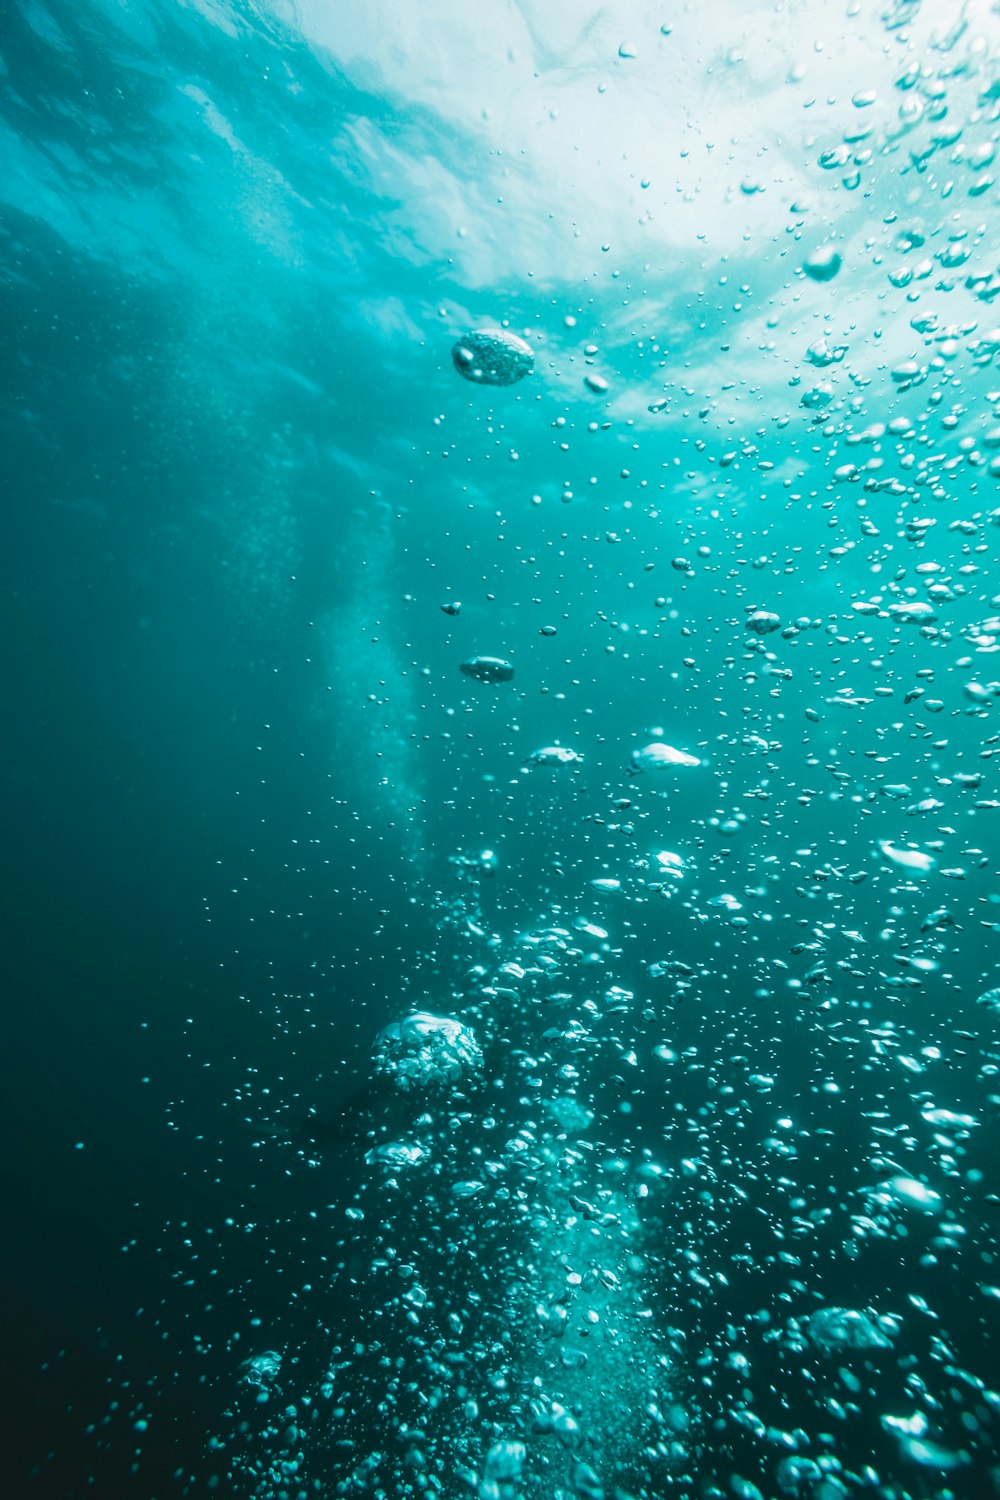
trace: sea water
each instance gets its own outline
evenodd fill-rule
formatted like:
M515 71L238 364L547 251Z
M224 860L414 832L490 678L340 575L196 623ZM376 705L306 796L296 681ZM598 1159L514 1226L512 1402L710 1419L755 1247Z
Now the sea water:
M246 0L12 0L0 17L8 815L8 1402L17 1493L522 1500L979 1499L998 1489L997 1035L1000 418L996 167L1000 20L981 0L693 5Z

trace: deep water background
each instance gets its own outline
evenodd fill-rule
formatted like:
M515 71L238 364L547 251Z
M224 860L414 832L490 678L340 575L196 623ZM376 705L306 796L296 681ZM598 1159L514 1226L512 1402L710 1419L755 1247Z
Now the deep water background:
M3 552L5 1141L4 1465L18 1494L149 1496L202 1492L217 1468L206 1447L241 1361L259 1343L293 1349L314 1376L343 1303L326 1263L363 1164L355 1141L334 1142L307 1168L289 1145L310 1109L336 1119L364 1086L372 1037L405 1006L445 998L469 954L441 917L463 888L450 857L494 848L501 867L480 893L485 918L504 940L551 909L604 922L621 954L614 980L635 989L636 1070L599 1081L609 1142L651 1144L707 1102L703 1074L677 1069L667 1091L654 1045L746 1058L776 1086L715 1144L748 1157L784 1111L803 1129L798 1175L810 1203L843 1201L872 1178L866 1109L904 1118L915 1086L905 1071L871 1073L864 1037L842 1041L816 996L787 990L816 956L790 953L807 923L830 922L835 1002L946 1050L942 1104L986 1110L980 1062L996 1041L974 998L996 975L996 816L934 780L964 767L985 772L977 798L996 796L990 720L970 714L956 666L962 628L989 612L989 578L949 604L952 650L890 620L852 617L849 604L913 562L889 496L873 496L884 540L858 539L858 486L831 487L845 429L821 435L788 379L823 320L850 334L859 380L834 397L837 421L889 419L901 402L885 363L906 353L911 309L858 254L830 290L793 279L806 243L787 229L789 191L728 196L703 232L604 252L618 222L574 220L545 173L510 215L475 184L495 168L498 148L379 79L380 54L325 47L291 18L239 6L49 4L3 8L0 348ZM990 1381L997 1327L975 1292L996 1230L995 1110L962 1163L985 1175L954 1193L969 1236L950 1259L918 1269L920 1242L879 1245L856 1272L830 1254L819 1280L826 1301L868 1306L899 1278L947 1324L960 1362ZM781 1199L773 1169L713 1247L719 1263L746 1245L756 1265L687 1310L693 1347L784 1290L763 1224ZM892 798L867 798L879 775L949 799L941 863L964 865L965 880L928 889L877 857L877 841L931 838ZM462 329L501 321L538 339L535 376L512 390L475 389L458 380L448 351ZM858 245L907 199L890 160L857 198L821 199L805 236ZM961 543L945 522L995 505L996 476L971 466L952 473L922 558L952 568ZM743 618L750 604L825 623L793 641L767 640L795 676L747 675ZM959 922L938 970L900 991L892 953L946 899ZM629 754L657 729L705 760L680 790L628 776ZM695 873L672 901L641 895L630 860L659 846L681 849ZM743 336L733 297L792 317L789 289L826 300L809 328ZM407 151L468 187L468 228L433 177L404 202ZM992 374L974 362L960 366L966 428L990 418ZM514 688L482 691L457 670L475 652L511 657ZM582 750L580 770L522 773L524 756L554 740ZM900 698L929 664L945 711L932 720ZM696 975L681 998L650 982L647 964L670 957ZM610 396L583 387L589 340L599 347ZM618 18L599 11L597 37L615 36L606 71L619 89ZM658 1243L702 1235L659 1207ZM751 933L710 899L730 891L754 917ZM381 38L387 56L413 39L403 20ZM870 700L860 710L826 705L843 686ZM594 891L598 877L623 878L620 898ZM990 196L969 211L996 224ZM683 107L712 109L711 88Z

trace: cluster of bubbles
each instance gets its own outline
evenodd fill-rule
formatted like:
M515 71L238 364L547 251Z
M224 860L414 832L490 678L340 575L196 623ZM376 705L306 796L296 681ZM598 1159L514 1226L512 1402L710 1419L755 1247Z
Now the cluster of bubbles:
M638 1490L650 1470L679 1483L691 1460L691 1418L680 1391L688 1385L677 1350L656 1326L648 1298L650 1270L660 1263L648 1243L639 1207L657 1173L646 1159L635 1161L600 1123L596 1093L626 1048L619 1030L628 996L609 981L610 944L607 930L584 918L527 929L507 951L487 932L452 995L451 1014L412 1011L377 1034L372 1069L386 1090L368 1116L368 1173L351 1206L350 1252L339 1274L355 1288L350 1340L337 1339L320 1389L290 1400L279 1357L265 1352L244 1364L244 1379L264 1417L252 1443L236 1442L242 1478L258 1496L312 1494L313 1475L324 1474L338 1496L471 1493L481 1500L514 1500L530 1491L593 1500ZM374 1411L381 1436L372 1444Z
M253 1439L231 1444L257 1497L309 1497L319 1481L340 1497L469 1494L480 1500L611 1500L612 1496L822 1500L963 1500L982 1479L1000 1396L969 1369L912 1279L876 1290L864 1266L902 1252L931 1279L963 1253L987 1266L991 1248L972 1233L986 1180L969 1156L980 1113L955 1107L958 1087L947 1072L928 1073L945 1053L858 1009L849 1028L819 1010L807 1021L813 1053L798 1082L813 1098L801 1123L775 1103L783 1078L760 1067L769 1034L761 1011L718 1020L683 1009L665 1029L663 1012L620 982L627 955L598 919L559 911L506 944L484 923L475 882L441 919L468 956L441 1012L409 1011L374 1039L373 1074L386 1088L368 1116L367 1174L352 1202L337 1281L354 1299L318 1388L296 1393L279 1355L267 1350L244 1363L241 1385L264 1418ZM835 1075L859 1092L856 1189L835 1201L822 1191L839 1155L845 1093ZM671 985L678 1000L706 994L712 978L670 958L649 966L651 983ZM897 1076L916 1080L913 1120L880 1107ZM870 1300L850 1303L831 1292L866 1284ZM970 1296L1000 1301L1000 1288L971 1284ZM985 1063L979 1081L988 1088L1000 1068ZM851 1459L868 1432L869 1461Z
M350 1241L337 1272L357 1300L320 1391L284 1409L285 1437L256 1471L262 1495L328 1475L336 1496L574 1500L697 1495L699 1500L970 1500L1000 1489L993 1443L1000 1393L973 1365L1000 1298L985 1124L1000 1104L997 1046L972 1026L1000 1012L1000 988L956 981L956 917L933 883L965 881L990 859L967 835L961 863L945 856L967 813L1000 808L933 719L985 720L1000 695L989 661L1000 648L996 598L970 593L1000 514L975 486L1000 476L1000 427L956 438L971 396L941 406L958 354L987 369L1000 335L922 309L907 312L919 357L883 362L891 400L876 421L862 413L871 376L833 324L845 249L826 242L804 250L795 277L828 327L809 336L792 408L829 470L801 507L830 513L820 571L867 546L871 574L827 616L784 608L780 585L752 601L740 568L772 566L777 555L733 556L726 582L745 605L718 628L744 693L721 711L717 742L649 728L632 749L618 747L611 810L588 814L625 852L580 876L589 899L621 904L639 962L571 901L505 944L484 919L475 890L500 868L494 849L450 856L464 889L443 918L475 949L459 979L377 1036L372 1069L389 1090L368 1129L367 1176L349 1207ZM912 182L949 156L939 193L952 198L952 166L976 199L993 183L968 174L992 162L944 124L946 84L917 65L899 74L899 119L870 150L864 127L819 150L816 166L852 193L905 138ZM927 236L915 219L898 232L897 290L940 275L936 289L988 306L1000 290L1000 273L984 262L956 275L985 231L959 228L925 261L915 257ZM765 427L730 438L719 414L720 445L687 478L737 505L776 468ZM472 386L513 387L535 372L533 345L505 328L467 331L450 351L454 370ZM596 731L583 750L553 740L520 757L519 786L580 785L603 753ZM514 661L496 654L461 659L469 706L520 699L527 653ZM725 756L716 806L667 830L649 808L672 784L705 784ZM790 733L784 688L809 676L797 717L808 767L794 807L778 758ZM822 827L781 860L773 824L824 797L832 804ZM936 698L924 652L959 642L962 692ZM933 974L953 985L945 1018L905 1004ZM870 882L885 896L882 931L863 932L852 893ZM693 552L673 559L678 594L653 601L665 627L697 569ZM884 770L909 732L926 787ZM961 473L973 473L971 507L932 515ZM789 505L800 504L822 460L782 480ZM941 380L919 421L899 403L935 376ZM761 839L732 876L734 846L750 825L752 803ZM754 759L763 770L737 803L727 780ZM590 369L582 384L612 410L609 380ZM964 560L928 545L940 518ZM673 674L710 672L691 644ZM982 894L976 920L995 930L996 893ZM678 912L704 940L684 954ZM917 9L899 0L888 23L895 33ZM950 1296L963 1311L953 1332L938 1309ZM761 939L780 927L788 936L781 958ZM243 1384L276 1394L278 1371ZM850 532L841 522L848 485L856 502ZM979 757L988 768L996 737L983 734ZM976 108L995 117L989 83ZM849 843L848 816L868 831Z

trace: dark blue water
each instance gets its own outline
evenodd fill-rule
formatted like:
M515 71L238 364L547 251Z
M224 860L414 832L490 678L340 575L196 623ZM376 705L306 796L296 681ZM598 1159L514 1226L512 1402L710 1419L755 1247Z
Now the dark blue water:
M946 16L925 2L830 13L809 3L656 14L642 4L403 8L343 5L9 4L0 16L4 610L5 1390L8 1468L15 1491L55 1496L701 1496L978 1500L996 1492L998 976L997 709L1000 641L995 147L1000 28L984 5ZM476 1040L474 1062L408 1090L374 1053L377 1036L415 1011L459 1020ZM450 351L465 333L503 326L530 346L533 372L508 387L463 380ZM511 663L513 681L482 682L459 665L481 654ZM682 764L648 768L650 743L683 751ZM823 1309L855 1314L823 1343ZM532 763L549 746L581 759Z

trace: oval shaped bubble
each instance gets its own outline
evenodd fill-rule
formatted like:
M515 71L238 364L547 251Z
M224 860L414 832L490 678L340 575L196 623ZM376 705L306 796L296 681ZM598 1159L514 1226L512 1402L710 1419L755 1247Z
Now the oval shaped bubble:
M482 682L493 683L512 681L514 674L514 666L509 662L500 658L488 656L475 656L460 663L460 669L464 674Z
M832 246L827 245L818 247L810 253L804 263L803 268L809 278L818 282L826 282L832 280L841 269L842 257Z
M804 392L800 400L800 404L809 409L820 409L829 404L833 397L833 386L828 382L822 382Z
M453 364L458 373L472 383L494 386L510 386L525 378L533 370L533 354L531 348L523 339L505 330L489 329L467 333L455 343L451 351Z
M887 840L880 840L879 847L883 855L893 863L903 868L918 872L926 872L932 869L934 865L934 856L928 852L912 848L904 848L894 845Z
M969 1461L968 1455L961 1451L950 1450L939 1444L921 1437L905 1436L901 1439L901 1446L905 1456L912 1462L924 1468L941 1472L948 1472L966 1465Z
M584 757L581 753L570 748L556 745L543 747L530 753L526 758L525 765L564 765L581 763Z
M454 1018L437 1016L424 1012L414 1012L383 1030L375 1041L375 1069L378 1074L389 1078L402 1090L438 1087L455 1082L468 1072L478 1072L482 1064L481 1049L472 1031Z
M927 1105L922 1111L922 1116L925 1121L936 1128L942 1128L968 1130L974 1128L979 1122L974 1115L959 1113L943 1108L935 1108Z
M781 621L779 616L766 610L756 610L746 619L746 629L760 635L772 633L780 628Z
M937 1212L942 1206L941 1195L918 1179L902 1175L896 1175L884 1185L884 1190L895 1203L902 1207L913 1208L923 1212Z
M655 770L670 767L698 767L701 763L699 758L660 741L656 741L632 752L631 759L632 766L638 770Z
M366 1161L370 1164L381 1164L393 1170L400 1170L419 1165L428 1159L430 1153L428 1149L416 1142L400 1141L392 1141L374 1148L366 1154Z
M892 1342L872 1314L858 1310L835 1307L827 1307L819 1310L806 1320L806 1330L811 1343L820 1351L827 1354L840 1353L850 1349L865 1350L889 1348Z

